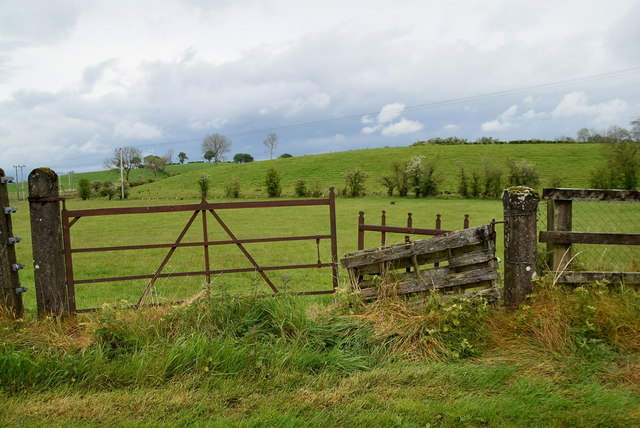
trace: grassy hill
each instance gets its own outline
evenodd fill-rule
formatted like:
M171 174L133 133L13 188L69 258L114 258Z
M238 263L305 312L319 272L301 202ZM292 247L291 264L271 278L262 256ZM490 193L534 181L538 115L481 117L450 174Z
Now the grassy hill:
M203 173L210 175L212 186L211 196L220 198L224 193L224 186L234 175L240 180L243 197L265 197L264 180L266 171L270 166L280 170L282 177L283 195L293 196L295 180L302 178L310 183L318 179L324 188L333 186L339 189L344 187L343 172L360 166L368 172L367 190L369 194L385 194L385 190L378 180L381 175L389 172L391 160L407 160L413 156L422 155L427 159L438 158L439 170L443 178L442 191L455 193L457 186L457 175L461 164L470 169L482 166L486 159L494 160L506 169L507 158L527 159L538 166L544 185L548 184L554 175L560 174L565 177L563 185L569 187L588 187L590 173L598 164L601 157L601 147L597 144L581 144L555 143L551 144L487 145L457 145L447 146L437 145L368 149L263 161L244 164L206 164L173 165L169 171L180 174L150 184L133 188L131 192L131 198L194 198L198 196L196 178Z

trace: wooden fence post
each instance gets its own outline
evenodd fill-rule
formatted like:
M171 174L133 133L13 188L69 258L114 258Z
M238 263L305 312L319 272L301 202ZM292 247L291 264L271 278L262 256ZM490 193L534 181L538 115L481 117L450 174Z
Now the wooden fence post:
M33 250L34 276L37 308L39 316L54 315L69 314L69 301L66 282L64 251L58 180L58 176L53 170L46 168L36 168L29 175L29 200Z
M551 231L572 231L572 200L558 200L552 199L547 201L547 229ZM571 244L547 243L547 251L549 255L549 265L552 271L562 271L566 269L572 257L571 252Z
M509 306L518 306L531 292L536 271L537 243L537 210L539 198L536 192L531 187L510 187L504 191L502 197L505 223L504 232L504 253L505 257L504 278L504 291L505 303Z
M17 263L15 249L15 245L20 239L13 236L11 216L13 209L9 206L9 202L7 184L11 181L11 177L5 177L4 171L0 168L0 211L0 250L0 307L7 311L7 315L16 318L22 318L23 314L23 310L22 293L27 290L20 286L18 271L22 265Z

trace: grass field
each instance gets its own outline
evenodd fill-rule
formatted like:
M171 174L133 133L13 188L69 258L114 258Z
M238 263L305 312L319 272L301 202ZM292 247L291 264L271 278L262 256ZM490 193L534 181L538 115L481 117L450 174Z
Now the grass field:
M566 177L565 182L566 187L588 187L590 172L598 165L601 158L601 147L596 144L558 144L438 146L399 147L363 150L279 159L245 164L204 164L202 170L195 170L154 183L132 189L131 196L135 198L197 198L196 178L203 172L211 175L213 196L223 196L224 186L234 175L240 180L242 192L245 197L265 197L264 180L267 168L274 167L281 171L284 194L293 196L295 181L301 178L310 183L318 179L324 188L333 186L340 190L344 187L343 172L358 166L369 172L367 187L369 194L385 195L385 190L378 181L379 176L389 172L391 160L406 160L413 156L422 155L428 159L437 158L443 181L441 191L453 193L457 192L457 177L459 165L463 164L469 169L481 166L485 159L491 159L505 168L508 158L523 158L538 165L543 184L548 183L555 174L560 173Z
M243 196L252 198L265 196L264 179L267 168L272 167L279 169L282 175L283 194L293 196L296 179L305 179L309 185L317 179L324 189L333 186L340 190L344 187L343 172L359 166L369 173L367 184L368 194L387 194L377 178L389 172L391 160L406 160L413 156L421 155L428 159L437 159L443 182L440 191L454 194L457 190L457 176L460 165L465 165L468 170L482 166L486 158L494 161L506 170L506 161L511 158L524 159L537 165L542 179L542 186L547 186L554 176L562 176L564 187L588 187L591 172L600 165L602 154L600 145L589 143L579 144L555 143L546 144L455 145L451 146L438 145L379 148L279 159L242 164L222 163L217 166L213 163L172 164L167 167L167 171L171 176L150 184L132 188L130 197L150 199L189 199L199 197L196 180L201 173L210 174L212 181L212 197L221 197L224 193L224 185L234 176L238 178ZM106 171L75 173L72 177L62 176L60 182L63 189L76 188L79 179L119 181L119 173ZM152 173L144 168L131 171L130 180L152 177ZM10 185L9 190L14 194L16 185ZM61 176L67 171L58 171Z

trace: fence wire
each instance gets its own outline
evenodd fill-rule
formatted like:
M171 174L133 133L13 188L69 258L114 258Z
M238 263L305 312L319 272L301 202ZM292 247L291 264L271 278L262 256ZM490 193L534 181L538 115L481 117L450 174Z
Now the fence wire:
M640 233L640 205L636 202L600 201L594 202L572 201L572 231L579 232L606 233ZM572 244L572 250L573 260L570 266L571 270L584 271L640 272L640 246L622 245ZM547 230L547 201L541 201L538 208L538 230ZM546 244L539 244L539 253L543 259L546 252Z

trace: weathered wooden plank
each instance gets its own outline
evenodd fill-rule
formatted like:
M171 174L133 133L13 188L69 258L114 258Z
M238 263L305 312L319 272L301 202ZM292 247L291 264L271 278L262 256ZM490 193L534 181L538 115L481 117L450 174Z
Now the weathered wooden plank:
M582 189L560 188L544 188L543 193L542 200L562 200L585 201L615 201L640 202L640 191L632 190L595 189Z
M564 272L559 275L558 282L569 284L584 284L599 281L604 281L616 283L621 282L631 285L640 285L640 272Z
M381 249L365 250L347 254L341 261L343 267L349 268L368 265L375 263L400 259L409 258L413 255L422 255L445 250L449 248L455 248L486 241L489 237L489 227L485 225L469 229L454 232L444 236L398 244Z
M393 233L404 233L418 235L431 235L436 236L443 235L447 233L452 232L451 230L435 229L420 228L406 227L390 226L382 225L370 225L364 224L359 226L359 230L369 231L373 231Z
M493 258L495 254L495 250L485 248L483 245L474 244L469 246L461 247L452 250L450 254L445 250L434 253L416 256L418 265L432 264L446 262L451 266L458 267L485 262ZM412 257L395 260L388 263L389 269L391 271L413 266ZM359 275L381 275L378 262L370 265L362 266L357 267Z
M488 283L495 284L499 279L499 275L495 268L486 268L460 274L452 274L441 276L439 275L429 276L425 270L421 272L423 279L418 279L413 274L408 274L405 280L396 284L394 293L399 295L416 293L434 290L439 290L458 287L467 288L483 283ZM376 298L380 293L381 287L362 288L361 295L362 300L368 300ZM409 277L413 275L413 279Z
M539 234L539 241L542 242L562 244L595 244L618 245L640 245L640 234L626 234L604 233L570 232L554 231L541 231Z

